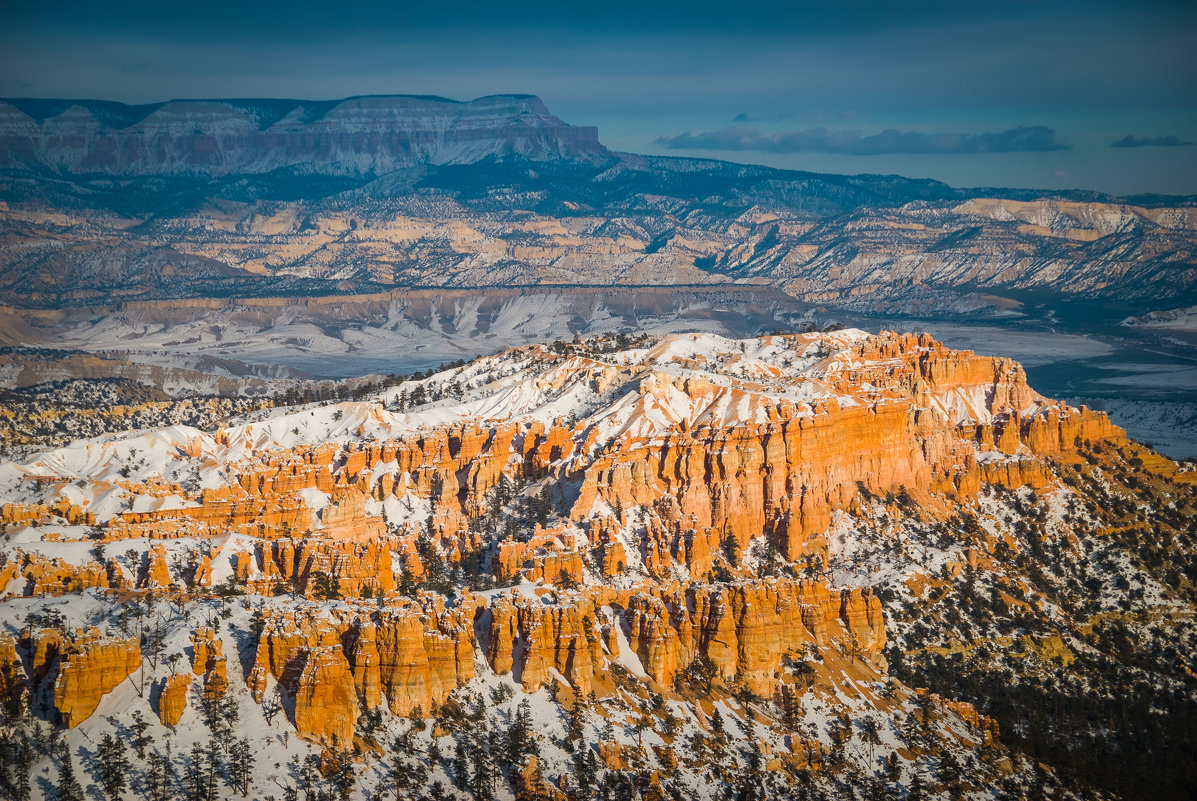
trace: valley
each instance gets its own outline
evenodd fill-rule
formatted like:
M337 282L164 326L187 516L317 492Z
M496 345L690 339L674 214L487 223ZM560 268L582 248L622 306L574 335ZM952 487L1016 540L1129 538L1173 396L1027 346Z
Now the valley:
M21 98L0 100L0 798L309 801L777 801L829 799L1122 801L1190 798L1197 776L1197 605L1197 198L978 187L876 174L838 175L620 152L601 144L595 126L566 124L532 94L462 100L375 94L334 100L179 100L148 104ZM990 134L936 143L1001 146Z

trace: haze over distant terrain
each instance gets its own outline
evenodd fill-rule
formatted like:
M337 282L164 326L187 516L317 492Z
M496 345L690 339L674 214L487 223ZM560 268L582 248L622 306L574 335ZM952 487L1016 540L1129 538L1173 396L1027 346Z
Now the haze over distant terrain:
M497 3L468 0L448 5L352 0L333 9L312 0L251 4L214 0L202 15L142 0L103 4L67 2L8 4L0 30L0 96L103 98L141 105L178 97L342 97L358 94L417 93L462 98L509 92L534 92L566 120L600 127L612 149L663 155L702 156L825 173L901 175L942 180L957 186L1009 186L1097 190L1117 194L1197 194L1197 110L1191 100L1197 92L1197 8L1190 2L1030 2L982 3L864 0L846 3L768 0L750 5L669 1L647 4L616 0L599 6L545 2Z
M967 189L893 176L839 176L623 153L605 147L594 127L568 125L532 95L496 95L465 102L430 97L374 96L332 101L272 100L175 101L135 106L104 101L0 100L0 298L4 303L2 341L11 346L65 346L163 368L214 371L226 378L278 376L279 367L324 379L409 370L514 344L600 332L709 330L738 335L836 321L879 327L917 326L985 351L1016 348L1046 391L1107 408L1141 437L1184 455L1197 449L1191 436L1197 375L1189 355L1194 334L1186 309L1197 303L1197 213L1191 199L1156 195L1122 198L1081 191ZM54 373L35 366L7 378L10 385L30 385ZM172 392L217 381L173 378Z

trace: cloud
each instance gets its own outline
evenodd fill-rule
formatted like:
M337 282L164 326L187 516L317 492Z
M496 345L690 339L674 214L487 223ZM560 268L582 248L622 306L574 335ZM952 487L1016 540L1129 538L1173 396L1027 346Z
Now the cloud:
M718 131L699 133L686 133L657 139L656 144L672 149L739 151L753 151L777 153L817 152L852 155L1041 152L1065 150L1071 147L1057 139L1055 130L1045 126L1021 126L1004 131L978 134L934 133L889 129L877 134L864 135L854 130L829 130L821 127L804 130L772 133L746 126L732 126Z
M1109 147L1122 148L1165 147L1192 146L1195 142L1183 140L1175 135L1169 135L1150 137L1137 137L1129 134L1123 138L1111 143Z

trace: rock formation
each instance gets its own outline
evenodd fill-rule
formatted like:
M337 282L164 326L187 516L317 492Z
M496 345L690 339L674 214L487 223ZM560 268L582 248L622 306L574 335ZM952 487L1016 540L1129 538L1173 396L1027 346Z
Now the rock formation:
M63 725L68 728L78 725L93 713L104 695L110 692L141 665L141 653L137 639L117 640L104 639L97 630L81 632L67 639L59 648L57 674L53 684L53 705Z

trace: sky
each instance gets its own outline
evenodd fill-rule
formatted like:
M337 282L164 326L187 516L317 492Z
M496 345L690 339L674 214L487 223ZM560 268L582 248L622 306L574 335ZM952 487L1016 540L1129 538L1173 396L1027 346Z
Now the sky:
M536 94L565 122L598 126L601 142L615 150L682 156L698 156L822 172L894 174L942 180L954 185L1092 189L1122 195L1144 193L1197 194L1197 2L1010 2L866 0L712 3L695 2L506 3L480 0L428 3L294 0L284 3L215 0L204 3L16 1L0 4L0 96L90 98L136 103L180 98L263 97L330 99L362 94L428 94L463 99L498 93Z

